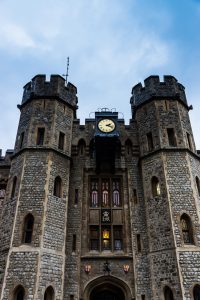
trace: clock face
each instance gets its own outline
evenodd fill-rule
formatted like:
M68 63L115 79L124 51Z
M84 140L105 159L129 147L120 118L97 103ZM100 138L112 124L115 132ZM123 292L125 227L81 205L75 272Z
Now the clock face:
M99 121L98 126L99 130L105 133L109 133L113 131L115 128L115 124L113 120L109 119L103 119Z

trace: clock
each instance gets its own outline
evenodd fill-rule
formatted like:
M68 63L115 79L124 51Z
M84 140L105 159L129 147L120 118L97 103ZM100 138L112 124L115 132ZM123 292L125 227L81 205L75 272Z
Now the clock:
M116 126L114 121L112 119L104 118L106 119L102 119L98 122L98 126L99 130L105 133L109 133L113 131L114 131Z

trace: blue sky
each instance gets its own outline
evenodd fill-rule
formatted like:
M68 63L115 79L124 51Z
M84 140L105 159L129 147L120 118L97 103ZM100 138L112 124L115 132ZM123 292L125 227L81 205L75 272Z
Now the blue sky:
M101 107L114 108L123 113L127 124L131 116L129 103L132 86L143 80L150 75L161 75L161 79L164 74L174 75L186 88L188 103L193 105L194 111L189 111L197 148L200 149L200 108L199 104L200 92L200 0L82 0L46 0L24 1L0 0L0 90L1 111L0 128L0 147L4 150L13 148L19 119L19 111L15 106L21 102L23 86L37 74L47 74L47 78L52 74L63 74L66 70L66 58L70 57L69 81L76 85L78 90L79 105L78 116L83 124L88 115Z

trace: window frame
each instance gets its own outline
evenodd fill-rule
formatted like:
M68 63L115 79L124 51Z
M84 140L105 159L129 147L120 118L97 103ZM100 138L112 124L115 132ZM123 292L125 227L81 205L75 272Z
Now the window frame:
M124 238L123 234L124 226L124 219L121 224L114 224L112 220L112 215L114 210L119 210L123 213L123 197L122 176L105 175L103 174L100 176L89 176L89 180L88 183L89 187L88 192L89 190L88 204L89 208L88 212L94 211L98 211L99 219L98 223L92 222L93 223L88 222L88 250L91 251L101 252L108 251L113 252L120 251L124 251ZM110 206L107 207L103 206L101 194L103 190L102 187L102 183L109 179L108 187L109 193L109 200ZM118 229L117 228L121 230L121 238L119 239L121 243L121 249L116 249L115 242L116 239L114 231ZM104 242L103 235L103 230L107 228L109 229L109 238L107 239L109 242L109 247L103 247ZM120 205L118 206L114 205L113 198L114 192L117 188L120 194ZM97 190L98 199L100 199L98 203L100 205L92 205L92 192ZM104 211L109 211L109 222L102 220ZM93 228L97 230L98 238L94 238L90 235ZM96 241L96 250L92 245L92 240Z
M32 244L33 240L33 235L35 219L34 216L30 213L28 213L24 218L23 222L23 226L22 243L25 244ZM31 218L32 222L31 228L27 228L28 222Z
M45 143L45 127L43 126L37 128L36 144L38 146L43 146Z

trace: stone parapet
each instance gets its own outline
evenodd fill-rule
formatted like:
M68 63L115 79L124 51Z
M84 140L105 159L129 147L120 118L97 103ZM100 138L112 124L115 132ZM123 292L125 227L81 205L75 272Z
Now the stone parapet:
M22 99L22 105L30 99L35 98L42 97L50 97L48 98L54 97L58 97L69 104L76 107L78 101L76 96L77 92L77 88L72 84L69 81L66 87L65 83L65 79L59 75L51 75L50 80L51 81L46 81L46 75L36 75L33 79L24 86L24 91Z
M130 101L132 105L137 107L138 106L143 103L150 100L151 99L164 99L168 98L169 100L172 99L178 99L182 101L185 105L187 105L187 101L185 93L185 89L183 85L179 83L175 77L169 75L165 75L163 80L165 81L161 82L159 76L150 76L144 80L144 86L140 83L139 83L133 87L132 92L132 96Z

